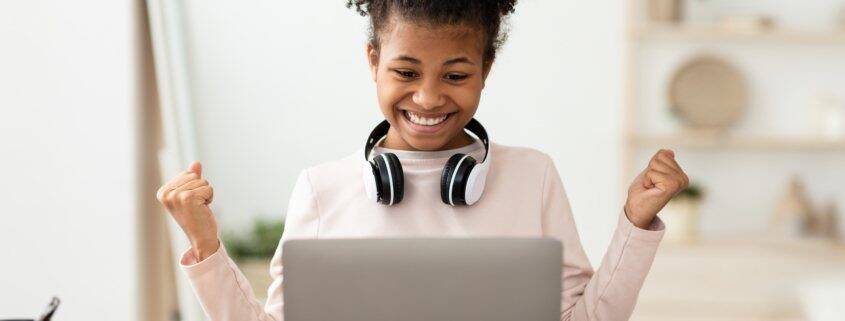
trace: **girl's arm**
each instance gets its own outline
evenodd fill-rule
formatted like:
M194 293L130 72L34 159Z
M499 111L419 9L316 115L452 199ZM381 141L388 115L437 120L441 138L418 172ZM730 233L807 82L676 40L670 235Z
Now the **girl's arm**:
M663 235L663 225L659 218L655 218L649 229L641 229L634 226L622 212L619 216L619 223L603 260L597 271L593 271L581 245L567 196L559 175L552 161L549 158L545 176L542 208L543 222L543 234L561 240L563 245L561 320L575 321L600 320L628 320L634 308L639 291L649 270L659 243Z
M270 273L273 280L268 290L268 299L263 308L258 300L254 297L251 285L226 252L225 247L221 245L216 252L200 262L195 259L192 251L185 251L181 263L200 302L210 321L283 321L283 299L282 282L283 278L282 245L286 240L294 238L316 238L319 217L307 170L300 173L291 196L285 221L286 228L271 262Z

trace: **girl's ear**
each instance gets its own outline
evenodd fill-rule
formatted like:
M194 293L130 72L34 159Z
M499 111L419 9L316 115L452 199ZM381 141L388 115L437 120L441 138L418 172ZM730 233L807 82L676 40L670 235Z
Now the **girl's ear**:
M371 42L368 42L366 48L366 54L370 70L371 70L373 81L377 81L377 73L379 58L377 51Z

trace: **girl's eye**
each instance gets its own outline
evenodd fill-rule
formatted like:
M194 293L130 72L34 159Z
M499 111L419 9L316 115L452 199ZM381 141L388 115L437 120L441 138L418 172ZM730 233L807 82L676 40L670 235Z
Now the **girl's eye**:
M453 81L460 81L467 78L469 76L465 74L461 74L451 73L452 74L448 74L444 77L448 80Z
M403 78L410 79L417 78L417 76L416 72L407 70L394 70L399 76Z

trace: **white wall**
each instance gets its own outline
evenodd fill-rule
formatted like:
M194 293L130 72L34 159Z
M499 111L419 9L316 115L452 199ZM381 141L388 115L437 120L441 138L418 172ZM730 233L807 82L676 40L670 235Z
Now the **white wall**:
M0 151L0 264L0 319L38 316L54 294L63 300L55 320L134 320L136 311L135 201L135 93L135 1L31 1L0 1Z
M362 146L365 136L380 117L364 54L366 19L345 8L342 1L313 1L291 2L269 1L242 2L197 0L185 2L189 57L200 147L207 174L216 191L214 209L226 229L246 226L255 215L282 216L297 173L306 166L344 156ZM532 146L553 155L567 189L587 252L596 264L603 253L623 203L618 194L619 123L621 110L624 8L619 1L567 1L539 0L521 2L512 21L512 32L490 77L477 116L485 123L495 141L506 144Z

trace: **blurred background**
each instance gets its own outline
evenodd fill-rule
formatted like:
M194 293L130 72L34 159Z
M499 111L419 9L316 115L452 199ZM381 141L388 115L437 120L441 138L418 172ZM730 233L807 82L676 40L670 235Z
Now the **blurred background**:
M204 175L215 188L214 211L220 222L224 241L261 296L266 295L268 259L282 232L286 205L297 174L306 167L347 155L358 149L380 115L365 58L366 20L344 7L345 1L185 1L139 0L83 1L0 1L0 218L0 319L36 316L53 294L63 299L55 320L203 320L202 313L176 264L187 242L153 198L159 185L195 159L203 161ZM673 0L573 1L524 0L510 20L511 31L488 80L477 116L498 143L534 147L552 155L566 187L583 244L594 266L599 266L631 181L659 148L673 148L693 184L660 213L668 228L632 320L845 320L845 217L845 12L845 0Z

